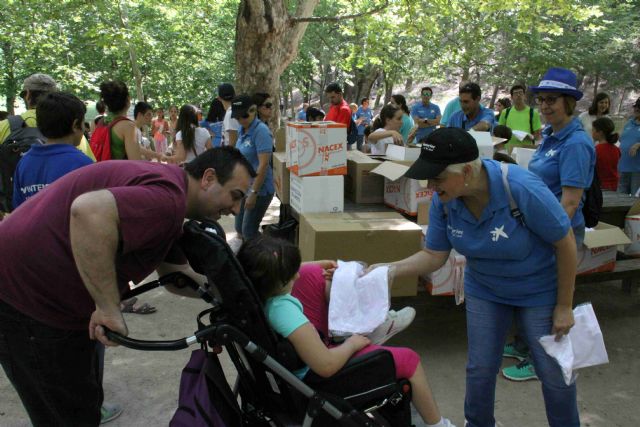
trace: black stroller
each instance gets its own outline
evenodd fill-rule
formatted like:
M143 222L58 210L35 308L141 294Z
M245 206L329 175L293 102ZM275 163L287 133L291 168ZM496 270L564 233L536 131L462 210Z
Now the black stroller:
M110 339L132 349L147 351L183 350L193 344L214 347L225 346L238 374L235 385L232 389L214 352L206 352L207 364L206 379L209 396L225 426L322 426L333 425L406 427L411 425L411 388L408 380L396 380L394 362L389 352L381 350L353 358L338 373L327 379L308 373L303 382L291 373L302 363L288 341L276 335L269 327L259 297L226 242L222 228L217 223L201 223L190 221L184 225L184 233L180 243L193 269L207 277L207 287L202 287L184 275L175 273L137 288L124 297L135 295L164 284L193 287L212 307L198 315L198 329L193 336L173 341L142 341L107 332Z

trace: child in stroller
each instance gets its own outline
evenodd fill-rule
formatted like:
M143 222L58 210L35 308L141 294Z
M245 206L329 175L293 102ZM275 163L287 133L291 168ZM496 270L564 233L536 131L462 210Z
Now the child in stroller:
M297 247L287 241L261 236L244 243L237 255L238 260L263 300L267 318L273 329L291 343L305 366L293 373L305 382L315 375L330 377L343 367L351 357L382 349L391 353L396 367L396 378L408 378L412 388L412 402L427 426L454 427L448 419L442 417L435 402L417 353L408 348L371 345L369 339L360 335L353 335L339 345L333 346L328 340L328 327L327 323L328 299L331 281L325 279L323 263L301 263L300 253Z

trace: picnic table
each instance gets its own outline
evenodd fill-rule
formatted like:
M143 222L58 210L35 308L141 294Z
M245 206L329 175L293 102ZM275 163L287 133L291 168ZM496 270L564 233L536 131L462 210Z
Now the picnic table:
M624 229L625 216L634 203L640 200L640 199L632 196L611 191L603 191L603 206L599 220L606 223L617 226Z

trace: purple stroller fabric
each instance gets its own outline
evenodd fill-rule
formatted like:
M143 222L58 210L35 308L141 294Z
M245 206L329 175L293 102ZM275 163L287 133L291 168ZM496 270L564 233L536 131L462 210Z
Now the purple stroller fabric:
M179 406L170 422L170 427L226 427L215 406L210 396L206 374L206 367L208 360L206 351L199 349L192 352L189 362L182 371L179 394Z

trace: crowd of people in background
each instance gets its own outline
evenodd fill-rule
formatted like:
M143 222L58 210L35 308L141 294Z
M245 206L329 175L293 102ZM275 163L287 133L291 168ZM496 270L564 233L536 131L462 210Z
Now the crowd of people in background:
M538 86L532 87L516 84L509 89L510 98L498 98L493 110L483 105L481 87L475 82L462 82L456 96L442 109L433 101L434 89L428 86L421 88L419 98L411 104L403 94L392 94L390 101L375 114L368 97L359 98L359 104L347 102L340 83L328 84L323 92L330 103L326 106L303 104L291 121L331 121L344 124L348 132L358 133L350 148L375 155L384 154L388 144L405 146L445 138L438 128L453 128L486 132L505 138L506 142L496 158L509 161L509 148L521 144L537 148L527 169L541 180L558 203L558 212L553 211L559 225L557 235L547 243L535 242L548 250L567 235L570 244L581 245L585 235L585 221L581 211L585 191L597 175L603 190L640 196L640 97L632 106L632 115L618 134L610 114L611 100L605 92L597 94L588 110L578 114L575 105L582 96L575 74L564 68L550 68ZM96 118L85 123L86 105L72 94L58 91L57 83L47 74L35 74L25 79L21 95L28 109L20 118L26 128L37 128L45 145L34 146L18 164L13 180L12 217L21 215L20 207L31 197L63 176L95 162L96 154L91 148L98 135L107 135L111 160L136 160L185 165L214 148L230 146L237 149L254 177L236 212L235 231L241 243L260 235L259 226L275 194L272 165L275 119L280 104L277 96L261 91L238 95L231 83L220 84L206 114L193 104L168 107L169 117L165 117L164 108L140 100L134 106L125 82L107 81L101 84ZM505 377L518 381L540 377L547 388L554 388L558 394L544 394L550 416L576 421L575 387L562 388L537 347L517 336L515 341L504 346L501 355L518 359L520 363L501 371ZM475 406L480 395L491 391L496 385L484 375L473 378L467 404ZM482 172L482 163L474 157L468 168L452 171L454 176L481 176L487 186L487 177L500 171ZM124 312L146 314L155 312L155 307L134 301L122 301L120 309ZM492 369L499 367L495 354L485 354L476 349L475 364L490 363ZM122 409L117 405L103 404L102 422L112 420ZM0 121L0 144L13 133L9 119ZM492 409L469 409L469 417L492 419ZM437 250L451 249L442 235L437 242L434 237L429 241ZM476 304L480 310L494 310L478 293ZM468 196L467 181L455 182L461 196ZM429 422L444 421L436 410L429 410ZM438 180L440 200L450 191ZM439 175L421 171L420 175L436 181ZM530 319L522 317L518 328L526 329ZM554 405L562 400L564 409L554 411ZM538 108L527 103L528 94ZM563 252L572 253L563 242Z

